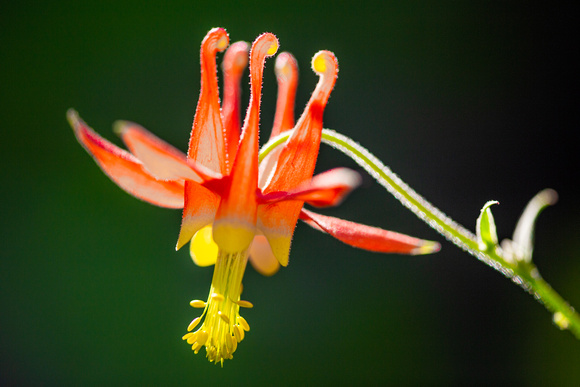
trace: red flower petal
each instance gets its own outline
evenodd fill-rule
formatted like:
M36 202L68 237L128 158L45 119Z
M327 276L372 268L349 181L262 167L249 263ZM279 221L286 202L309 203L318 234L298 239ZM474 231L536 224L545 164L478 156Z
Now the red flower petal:
M207 225L213 222L219 203L219 196L208 189L196 183L189 181L185 181L185 194L184 207L181 226L176 248L178 250L192 239L196 232Z
M274 171L270 177L266 177L267 185L263 190L265 194L278 191L290 191L312 177L319 149L322 127L322 120L323 112L335 82L338 71L338 64L334 54L328 51L320 51L312 58L313 70L319 74L320 79L303 114L299 120L293 133L281 151ZM260 206L258 227L268 239L275 255L282 265L287 266L291 239L303 203L299 201L287 201L264 206Z
M336 168L314 176L310 181L302 184L294 190L289 192L272 192L262 196L261 203L273 203L285 200L300 200L317 207L326 207L339 205L349 193L359 185L361 181L360 175L356 172L347 168Z
M266 57L275 54L279 43L273 34L267 33L259 36L253 44L250 56L250 69L251 87L250 102L242 131L242 135L230 176L230 187L222 195L213 229L214 240L223 251L230 252L237 252L245 250L254 238L257 213L258 169L259 133L259 118L263 68Z
M227 160L225 140L220 108L215 58L218 51L222 51L228 46L228 37L226 31L221 28L214 28L208 32L202 43L200 56L201 60L201 85L200 96L196 110L188 150L188 158L221 174L227 174Z
M205 180L188 165L186 155L157 137L139 125L130 122L122 121L118 121L115 125L115 129L121 137L131 152L140 160L151 174L160 180L191 180L200 183Z
M440 247L439 243L419 239L391 231L352 222L332 217L322 215L303 209L300 214L300 218L312 227L329 234L341 241L351 246L371 251L385 253L394 253L415 255L420 254L426 254L439 251Z
M228 174L228 164L222 119L220 109L218 86L216 71L216 52L225 50L229 41L226 31L221 28L215 28L209 31L202 42L200 55L201 73L201 88L192 129L188 150L188 160L192 162L190 166L201 165L221 175ZM186 181L185 190L184 208L180 233L176 248L178 249L191 240L194 234L200 229L213 221L219 202L219 197L209 190L191 181Z
M138 198L158 206L172 208L182 208L184 204L184 183L180 181L159 181L147 171L139 160L128 152L118 147L101 137L85 124L74 110L68 110L67 117L79 142L95 160L102 170L108 176L125 191Z

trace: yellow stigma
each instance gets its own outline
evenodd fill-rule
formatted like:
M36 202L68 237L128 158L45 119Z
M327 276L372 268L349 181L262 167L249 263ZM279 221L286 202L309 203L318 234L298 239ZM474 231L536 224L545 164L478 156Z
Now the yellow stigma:
M324 56L324 54L319 52L313 58L312 63L312 67L315 72L320 73L324 73L326 70L327 65Z
M191 307L204 308L203 314L192 321L188 328L189 333L185 334L182 339L192 346L192 350L197 354L202 347L206 347L206 355L209 361L223 364L224 360L233 358L233 354L237 348L238 343L242 341L245 335L243 331L249 331L249 326L246 320L238 314L241 306L248 308L253 306L249 301L241 300L242 284L242 279L248 259L247 251L232 254L219 250L216 263L212 283L207 302L196 300L190 302ZM199 323L203 318L203 324L195 332L191 332Z

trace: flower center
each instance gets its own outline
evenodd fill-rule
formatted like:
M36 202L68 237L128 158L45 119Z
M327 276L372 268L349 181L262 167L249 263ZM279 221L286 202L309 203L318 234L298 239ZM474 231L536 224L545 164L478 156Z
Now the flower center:
M207 302L196 300L191 301L190 305L195 308L204 308L202 315L194 319L187 328L188 332L182 339L192 346L192 350L197 354L202 347L206 347L206 355L209 361L223 364L224 359L233 359L233 354L237 348L237 344L243 340L245 334L250 328L245 319L239 315L239 307L253 308L252 303L240 299L242 288L242 280L248 258L247 250L240 253L227 253L219 250L209 294ZM202 326L194 332L191 331L204 319Z

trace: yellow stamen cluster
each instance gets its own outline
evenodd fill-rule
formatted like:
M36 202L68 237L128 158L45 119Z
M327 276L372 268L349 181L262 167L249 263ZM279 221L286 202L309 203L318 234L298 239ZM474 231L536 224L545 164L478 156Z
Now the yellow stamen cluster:
M241 300L242 285L241 281L246 267L248 256L247 251L240 253L230 254L220 251L216 263L209 296L207 302L200 300L191 300L190 305L195 308L204 308L202 315L194 319L187 328L188 332L182 339L192 346L192 350L197 354L202 347L206 346L206 355L209 361L223 364L224 359L232 359L238 344L245 338L245 332L250 330L248 323L239 313L239 307L250 308L254 306L248 301ZM192 332L199 324L204 319L201 327L194 332Z

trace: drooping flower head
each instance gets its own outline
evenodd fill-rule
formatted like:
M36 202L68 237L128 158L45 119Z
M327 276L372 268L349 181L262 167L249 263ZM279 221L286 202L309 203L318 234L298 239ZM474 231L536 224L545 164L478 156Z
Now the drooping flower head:
M275 54L278 48L278 40L272 33L261 34L250 47L246 42L233 43L226 51L223 63L224 81L223 106L220 106L215 55L228 47L229 39L225 29L215 28L208 32L201 45L201 88L190 138L187 155L156 137L138 125L123 121L116 123L115 128L130 152L122 150L101 137L86 125L72 109L67 115L79 141L109 177L130 194L155 205L171 208L183 208L183 217L177 244L177 250L189 242L192 261L201 266L216 264L208 299L191 301L191 307L204 309L201 316L194 318L183 337L196 353L204 346L209 360L218 364L231 357L249 329L248 323L240 314L240 307L252 307L251 303L241 299L243 276L248 259L261 274L271 275L288 263L292 236L298 219L353 246L373 251L412 254L422 254L438 251L438 244L384 230L314 213L303 208L304 203L319 207L338 205L361 180L356 172L343 168L338 168L313 176L321 139L323 113L337 77L338 63L333 53L321 50L313 57L312 68L320 79L299 120L294 124L294 103L298 74L297 62L291 54L283 53L278 56L275 68L279 87L278 100L272 136L292 130L288 140L260 162L259 153L260 106L263 70L266 59ZM242 125L240 111L241 77L248 62L250 75L250 101Z

